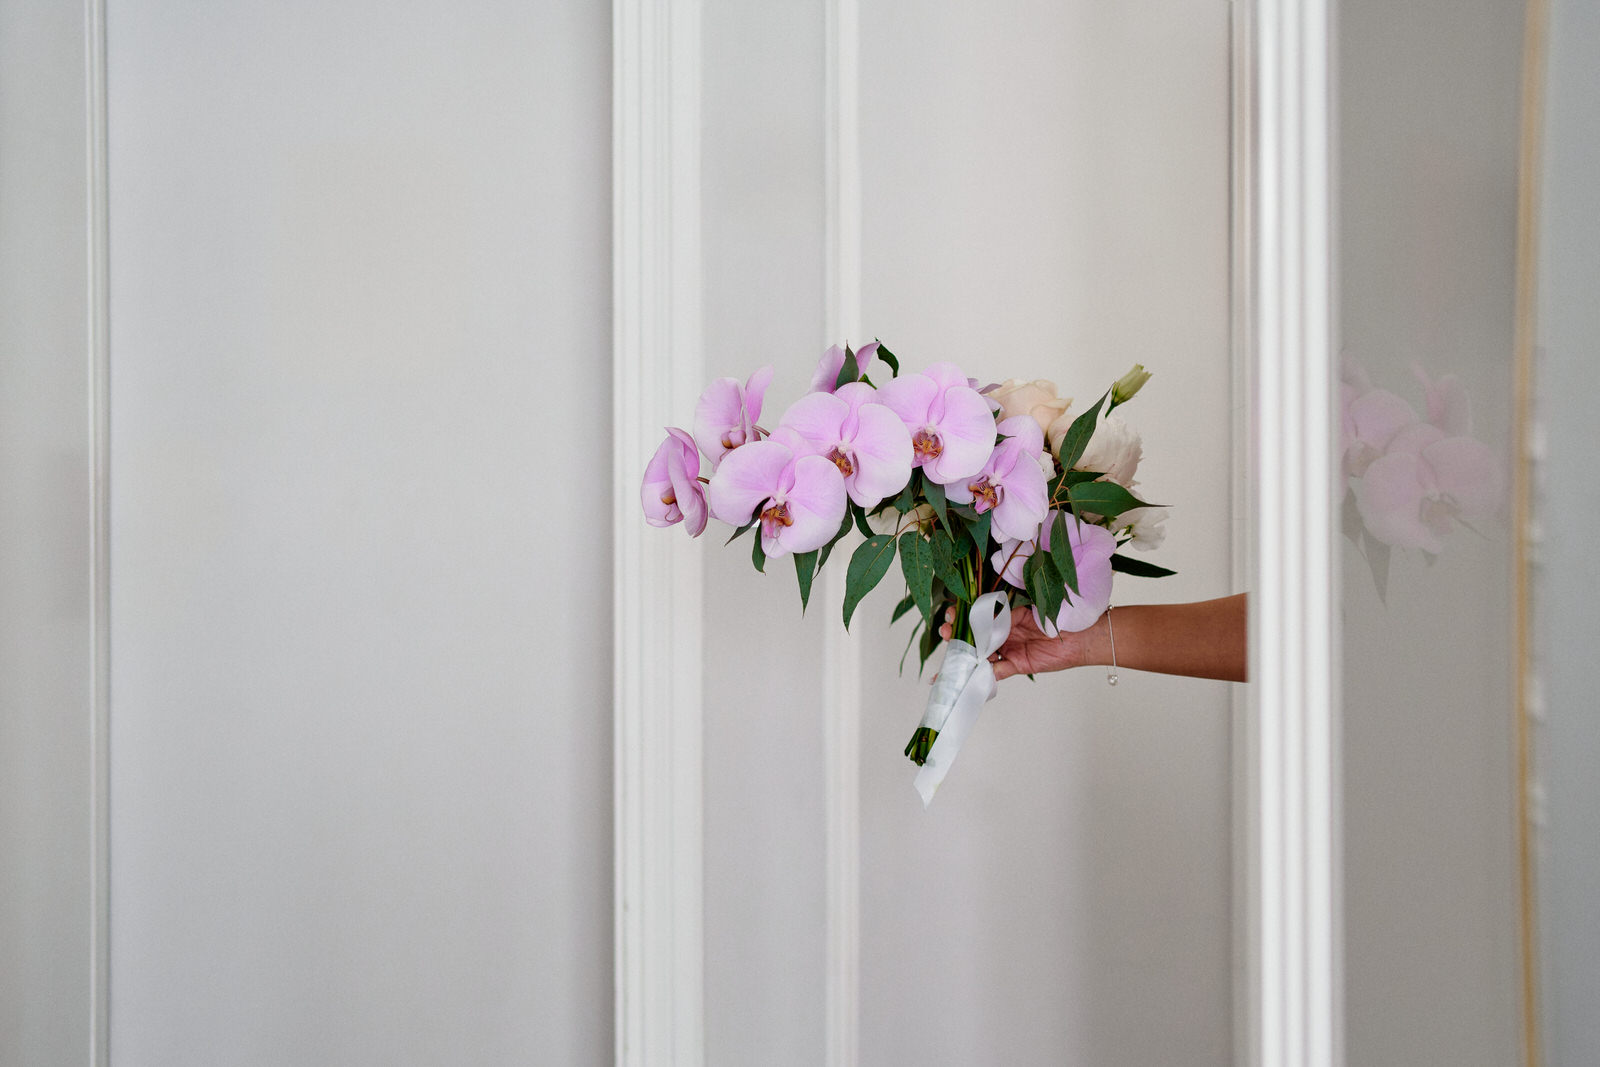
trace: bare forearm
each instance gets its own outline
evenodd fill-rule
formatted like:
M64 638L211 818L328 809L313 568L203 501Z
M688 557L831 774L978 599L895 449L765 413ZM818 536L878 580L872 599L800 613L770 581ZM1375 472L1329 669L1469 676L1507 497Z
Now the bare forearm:
M1236 681L1246 681L1248 656L1247 594L1185 604L1133 605L1115 608L1096 622L1087 650L1090 664L1110 664L1113 636L1118 667L1161 673Z

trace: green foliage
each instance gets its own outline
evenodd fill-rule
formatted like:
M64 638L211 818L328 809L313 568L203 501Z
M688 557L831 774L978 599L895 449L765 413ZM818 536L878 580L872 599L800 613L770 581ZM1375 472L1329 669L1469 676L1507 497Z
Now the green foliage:
M932 508L941 526L949 526L946 494L943 486L930 480L924 479L924 496Z
M1113 571L1141 577L1162 577L1174 575L1175 571L1131 557L1120 555L1112 555L1110 560Z
M1102 516L1109 519L1135 508L1152 506L1136 498L1126 489L1114 482L1104 481L1094 481L1073 486L1068 492L1068 502L1073 512L1080 517L1086 512Z
M852 525L852 516L848 507L839 529L831 540L821 548L817 566L819 571L826 563L833 549L848 533Z
M1079 593L1075 562L1068 536L1065 513L1057 511L1051 529L1051 546L1050 553L1057 571L1073 594Z
M961 554L955 542L948 531L943 529L935 529L930 544L931 563L934 573L947 589L957 594L966 592L966 583L957 565L957 560Z
M766 555L763 548L761 538L758 536L753 539L752 563L757 571L764 573L764 567L766 560Z
M814 577L818 563L819 553L816 549L810 552L794 554L794 559L802 605L803 615L807 607Z
M835 391L844 384L857 381L860 377L860 370L854 353L847 345L845 359L834 384Z
M847 573L846 592L843 608L843 619L847 630L857 604L882 580L894 559L896 542L893 535L883 534L870 536L853 554Z
M1063 471L1070 471L1081 457L1094 433L1100 409L1110 395L1108 391L1089 409L1075 419L1062 440L1058 455Z
M930 542L914 530L902 534L899 540L899 551L902 569L910 593L925 620L931 620L933 607L932 598L932 586L934 575Z
M900 369L897 357L880 341L878 341L877 355L879 359L889 366L893 377L898 377Z

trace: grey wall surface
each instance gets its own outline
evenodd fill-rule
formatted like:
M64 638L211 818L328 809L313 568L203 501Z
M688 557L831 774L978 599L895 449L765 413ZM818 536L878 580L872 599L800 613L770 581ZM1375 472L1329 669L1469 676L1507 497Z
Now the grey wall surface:
M0 4L0 412L0 962L0 1065L87 1063L91 1030L92 783L91 455L87 178L86 57L82 7L35 2Z
M1544 540L1538 551L1536 642L1544 682L1545 708L1537 771L1545 800L1539 865L1543 1024L1547 1062L1553 1067L1582 1067L1600 1058L1600 902L1600 716L1597 712L1600 673L1594 650L1600 642L1600 561L1594 550L1594 531L1600 527L1600 479L1595 478L1594 457L1600 453L1600 425L1593 413L1597 358L1600 353L1600 268L1600 121L1594 105L1600 98L1600 11L1590 4L1556 0L1550 6L1540 231L1538 405L1545 443L1540 505Z
M1353 542L1342 543L1342 716L1345 1052L1352 1067L1398 1064L1503 1067L1521 1058L1512 624L1514 519L1505 498L1490 517L1453 528L1432 560L1419 549L1392 549L1385 594ZM1376 0L1337 4L1338 221L1337 322L1341 358L1426 415L1415 367L1436 379L1455 374L1472 406L1472 436L1490 448L1501 477L1511 472L1520 61L1522 0L1431 0L1399 7Z
M110 22L113 413L113 1055L118 1065L607 1063L612 1055L609 622L600 606L610 602L610 25L606 4L464 3L113 4Z

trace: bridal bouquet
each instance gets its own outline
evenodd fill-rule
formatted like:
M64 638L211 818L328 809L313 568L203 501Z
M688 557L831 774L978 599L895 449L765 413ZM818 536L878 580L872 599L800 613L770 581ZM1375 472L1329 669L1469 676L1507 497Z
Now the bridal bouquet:
M646 467L640 498L648 523L663 527L681 523L697 538L712 517L734 528L728 544L751 532L751 556L758 572L772 559L792 556L803 612L817 573L854 529L860 536L847 565L843 620L847 628L861 600L886 577L898 557L905 590L890 623L914 611L916 620L906 652L916 643L923 666L942 642L939 627L947 607L955 607L953 630L921 723L905 751L921 767L915 784L927 804L996 685L988 658L1006 641L1012 611L1027 608L1045 635L1090 628L1110 604L1113 571L1156 578L1174 572L1119 553L1119 549L1158 547L1165 513L1132 493L1143 448L1138 434L1111 412L1134 397L1151 375L1138 364L1079 415L1046 380L981 386L950 362L903 374L893 353L876 341L857 350L835 345L824 354L806 393L786 409L769 430L760 421L773 368L764 366L743 383L731 377L715 380L697 401L692 433L673 427Z

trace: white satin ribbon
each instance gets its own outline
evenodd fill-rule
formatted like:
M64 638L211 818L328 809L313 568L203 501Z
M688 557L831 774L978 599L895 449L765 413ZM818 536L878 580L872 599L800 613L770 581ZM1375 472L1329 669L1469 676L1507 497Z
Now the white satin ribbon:
M1005 593L998 592L982 595L973 603L969 617L974 644L954 640L947 643L945 656L932 689L921 724L939 732L914 782L926 809L976 721L984 704L993 696L998 685L988 658L1004 644L1011 626L1011 610Z

